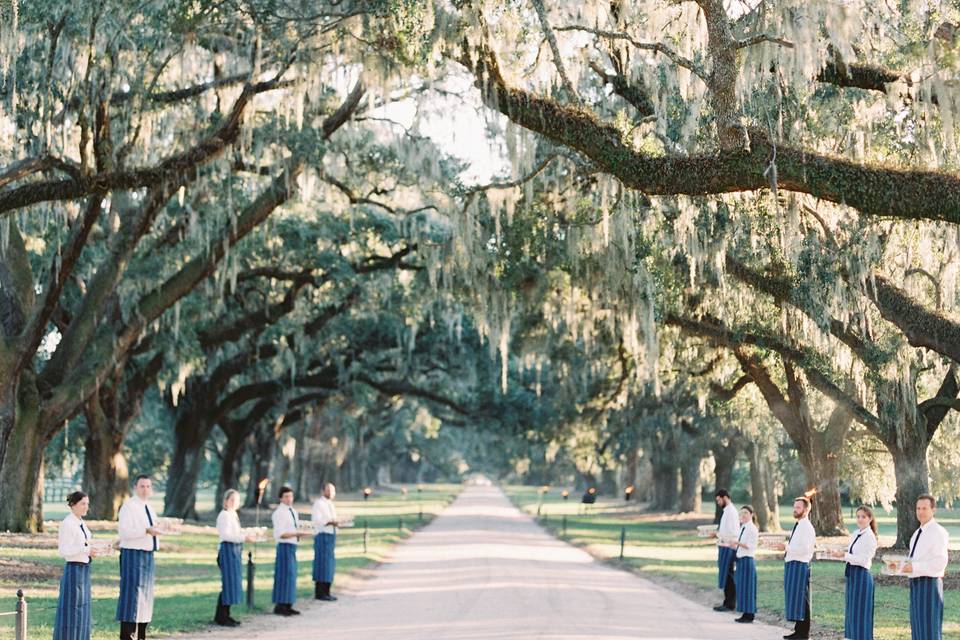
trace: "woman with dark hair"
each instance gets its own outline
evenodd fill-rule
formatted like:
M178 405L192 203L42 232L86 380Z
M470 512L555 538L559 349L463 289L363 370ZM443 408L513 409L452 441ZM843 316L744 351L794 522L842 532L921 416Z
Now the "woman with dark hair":
M878 545L877 525L871 508L863 505L856 510L858 530L852 534L846 552L837 552L836 557L841 557L846 561L845 574L845 629L844 636L846 640L873 640L874 614L874 581L870 570Z
M736 609L743 615L735 620L740 623L753 623L757 607L757 575L754 557L759 539L759 533L753 508L745 504L738 513L741 526L738 539L730 544L731 548L736 549L736 569L734 575L736 583Z
M91 586L90 567L91 557L95 556L90 545L92 534L83 520L89 509L89 497L81 491L75 491L68 496L67 503L71 510L61 523L58 535L58 552L66 561L61 581L53 635L53 640L89 640L91 636Z

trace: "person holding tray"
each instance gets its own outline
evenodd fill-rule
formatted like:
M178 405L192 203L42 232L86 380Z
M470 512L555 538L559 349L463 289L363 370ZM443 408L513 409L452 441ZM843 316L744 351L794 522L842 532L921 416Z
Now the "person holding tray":
M856 511L858 530L851 535L846 551L835 552L835 557L845 559L845 640L873 640L874 616L874 581L871 572L872 563L878 547L877 525L872 509L862 504Z
M757 606L757 575L754 557L759 539L759 531L756 521L756 517L752 506L744 505L739 512L740 531L737 540L731 543L731 548L735 549L736 559L735 581L736 585L736 609L743 615L735 620L739 623L753 623Z
M237 626L241 623L230 616L230 606L243 603L242 570L242 544L253 540L253 536L244 534L237 511L239 504L239 494L234 488L225 492L223 499L223 509L218 515L216 524L219 540L217 562L221 575L221 591L219 595L214 622L221 626Z
M722 513L718 529L714 536L721 541L718 547L718 587L724 591L724 599L722 604L714 607L714 611L734 611L737 603L735 579L736 549L725 544L733 541L738 535L740 527L738 513L727 490L722 488L716 491L715 496L716 504L722 509Z
M280 503L271 516L276 544L276 554L272 600L275 605L274 614L288 616L301 614L292 607L296 600L297 565L296 550L301 536L299 516L293 507L294 497L293 489L284 485L279 492Z
M796 623L793 633L784 636L785 640L806 640L809 636L811 620L811 578L810 563L815 552L816 540L815 530L808 517L812 506L810 499L806 496L800 496L794 500L793 513L796 521L787 544L778 545L785 553L784 585L785 595L785 618Z
M328 482L324 484L322 496L315 501L312 508L312 519L315 529L314 547L313 578L315 585L315 598L319 600L330 601L338 600L330 593L335 571L335 556L336 532L341 523L338 518L334 502L336 495L336 486L332 483Z
M925 494L918 497L916 504L916 513L921 527L911 536L909 557L899 571L909 576L910 590L910 610L911 634L912 640L942 640L943 612L943 578L948 562L949 533L935 519L936 502L933 496Z
M90 569L91 558L98 554L91 544L92 533L83 520L89 508L89 498L83 491L75 491L66 498L70 511L61 523L58 534L58 554L66 560L60 583L59 595L53 633L53 640L90 640L92 624L91 611L91 582Z
M152 481L149 476L142 474L135 478L134 495L126 501L120 509L118 527L120 542L120 589L116 617L121 626L120 640L145 640L147 627L152 618L154 599L155 561L154 556L159 547L160 530L155 526L158 521L157 514L148 502L153 493Z

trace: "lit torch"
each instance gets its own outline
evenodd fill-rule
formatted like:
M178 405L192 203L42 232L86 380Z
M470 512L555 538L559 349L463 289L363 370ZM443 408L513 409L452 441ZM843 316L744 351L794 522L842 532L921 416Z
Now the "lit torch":
M260 513L260 508L263 495L266 488L269 483L269 478L264 478L257 484L256 503L256 526L259 531ZM257 542L255 539L254 544L254 555L256 554L257 546Z

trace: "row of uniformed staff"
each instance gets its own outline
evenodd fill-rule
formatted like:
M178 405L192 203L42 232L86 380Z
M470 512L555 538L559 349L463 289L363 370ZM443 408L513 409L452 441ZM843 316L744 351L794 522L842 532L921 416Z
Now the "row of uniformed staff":
M910 594L910 623L912 640L942 640L943 612L943 578L948 562L948 532L935 521L936 501L931 495L922 495L916 501L916 512L920 525L911 538L907 560L900 565L890 567L909 576ZM724 602L713 608L718 611L738 611L742 614L735 622L752 623L756 612L757 577L754 556L760 538L752 507L744 506L738 511L725 489L719 489L714 496L722 512L716 535L722 540L718 550L718 587L724 591ZM844 636L845 640L874 640L874 581L870 570L878 547L877 525L872 509L861 505L856 512L857 530L852 533L844 551L833 552L834 558L845 560L845 615ZM784 581L785 619L795 623L793 632L784 636L785 640L809 639L811 619L811 562L815 554L816 532L809 518L812 503L808 497L802 496L795 500L793 510L795 522L787 543L778 545L784 553Z
M162 532L157 527L158 515L148 501L153 494L152 481L147 475L136 477L133 496L124 503L119 512L120 584L116 613L121 640L145 640L148 626L152 619L154 598L155 554L159 549ZM61 523L58 536L58 552L66 561L61 579L53 640L90 640L92 628L91 605L91 562L99 555L98 548L92 544L92 532L83 520L89 509L89 497L80 490L69 495L67 501L70 511ZM221 576L221 590L218 596L214 621L223 626L235 626L241 624L230 616L230 607L243 601L242 574L242 545L253 540L241 527L238 513L239 493L230 489L224 496L223 509L218 515L216 523L219 539L217 562ZM277 544L273 592L274 613L286 616L295 615L297 563L296 550L300 539L310 533L301 528L298 514L293 507L294 493L288 486L279 491L280 504L272 515L274 535ZM313 503L314 550L313 578L316 584L315 598L327 601L337 600L330 592L334 580L336 532L341 525L334 504L336 489L332 483L326 483L322 496Z

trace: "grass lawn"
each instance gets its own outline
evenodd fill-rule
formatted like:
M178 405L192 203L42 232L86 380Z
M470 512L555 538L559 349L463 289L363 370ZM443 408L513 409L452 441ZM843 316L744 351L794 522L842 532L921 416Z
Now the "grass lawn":
M717 588L716 548L714 542L696 537L696 525L712 522L713 513L672 515L644 513L638 503L599 499L596 505L579 505L579 495L571 494L568 502L563 501L558 488L548 492L540 506L541 522L557 536L584 547L596 556L617 562L619 558L621 527L627 528L623 563L640 574L681 590L713 604L719 604L721 593ZM838 631L836 637L842 637L844 610L843 562L819 561L813 565L813 623ZM875 636L877 640L909 640L909 593L906 586L877 586L875 604ZM758 604L761 612L779 617L784 609L782 556L769 554L758 556ZM960 638L960 593L950 589L946 594L944 638ZM504 486L512 501L529 513L537 514L540 497L537 487ZM939 509L937 520L951 532L951 549L960 549L960 510ZM892 544L895 531L895 513L885 514L880 510L878 518L882 546ZM781 511L781 522L785 528L793 525L791 506L784 506ZM879 574L880 566L877 561L873 575ZM954 564L949 571L955 574L957 569ZM566 515L566 533L562 526Z
M157 559L156 597L151 635L193 630L211 624L221 581L216 563L217 537L213 526L188 526L183 534L164 538ZM411 528L417 528L422 507L424 524L446 506L460 490L459 485L424 485L421 497L412 487L407 497L398 490L378 490L366 501L358 494L340 493L337 498L338 513L343 517L354 516L355 527L343 529L338 537L337 572L340 577L381 558L395 542L409 535ZM55 527L48 527L50 532L35 536L0 534L0 612L14 611L18 587L26 593L29 606L29 638L51 638L63 561L57 556ZM93 565L93 639L98 640L114 639L119 630L114 620L119 585L118 556L96 559ZM245 544L244 563L247 551L256 550L255 611L248 613L244 605L233 607L232 614L239 618L272 610L271 597L275 546L271 543ZM298 598L312 598L311 562L313 558L312 539L304 539L298 550ZM95 537L116 538L115 523L95 522L91 524ZM14 616L0 616L0 638L12 638ZM240 516L243 526L254 526L255 512L246 509ZM62 517L64 510L53 508L44 511L48 520ZM210 496L201 496L198 508L212 508ZM261 525L270 523L270 512L264 509L259 516ZM367 553L363 552L364 523L368 528ZM296 504L301 514L309 514L309 504ZM155 496L151 503L162 506L162 496Z

